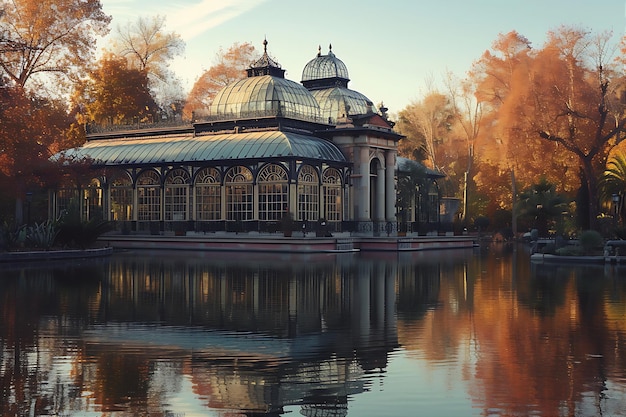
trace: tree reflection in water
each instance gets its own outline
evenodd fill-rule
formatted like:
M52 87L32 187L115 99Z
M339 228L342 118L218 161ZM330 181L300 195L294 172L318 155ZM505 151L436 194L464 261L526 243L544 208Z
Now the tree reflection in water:
M531 266L526 251L493 246L481 252L457 251L346 255L245 255L234 253L153 252L118 254L109 259L43 267L1 267L0 378L2 416L41 415L83 415L88 412L119 416L221 415L282 415L294 411L305 416L379 415L405 415L421 408L429 415L448 415L452 410L467 415L499 414L504 415L596 415L599 411L617 416L626 391L624 353L626 286L622 267L573 267ZM416 390L436 392L426 405L416 400ZM448 376L446 385L434 386L439 372ZM406 369L389 366L393 363L409 364Z

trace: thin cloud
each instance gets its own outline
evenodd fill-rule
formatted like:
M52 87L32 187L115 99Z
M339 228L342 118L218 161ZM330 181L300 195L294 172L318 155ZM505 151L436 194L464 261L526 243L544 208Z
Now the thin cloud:
M159 15L166 17L166 30L178 33L185 41L189 41L199 36L207 31L241 15L259 6L268 0L230 0L226 1L212 0L186 0L177 2L174 6L171 2L160 0L102 0L103 8L105 13L113 15L114 23L122 25L136 20L138 16L137 10L142 15L149 17Z
M166 14L167 18L166 22L168 29L180 34L183 39L188 41L225 22L235 18L253 9L267 0L233 0L226 2L221 2L213 0L202 0L199 3L185 7L179 7L175 10L169 10L174 13Z

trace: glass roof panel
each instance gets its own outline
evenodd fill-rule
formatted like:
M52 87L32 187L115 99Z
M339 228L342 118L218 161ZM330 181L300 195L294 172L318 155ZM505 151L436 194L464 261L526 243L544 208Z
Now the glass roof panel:
M216 96L210 108L210 119L217 120L223 120L280 115L303 120L319 121L319 105L308 90L302 85L286 79L267 75L248 78L234 83L221 90Z
M322 118L332 124L336 124L337 118L347 115L359 115L371 113L377 113L378 111L371 101L364 95L356 91L341 87L334 87L332 88L316 90L312 91L312 95L315 97L319 104Z
M328 55L319 55L305 65L302 75L302 81L307 81L331 78L340 78L349 80L347 66L330 51Z
M74 155L78 158L89 157L97 161L96 165L106 166L159 164L160 163L177 164L189 162L219 160L272 158L292 155L298 157L340 162L346 162L345 158L339 149L329 141L312 136L280 131L270 131L268 132L248 132L244 133L200 136L189 135L185 136L127 140L105 140L88 142L85 146L66 151L66 156Z

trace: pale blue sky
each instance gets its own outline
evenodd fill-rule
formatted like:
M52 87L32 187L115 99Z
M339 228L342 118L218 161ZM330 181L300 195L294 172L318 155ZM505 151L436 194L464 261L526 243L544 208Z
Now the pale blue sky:
M162 0L101 0L105 12L113 16L112 27L143 16L166 15L166 30L180 33L187 45L185 55L174 62L172 67L188 90L200 75L214 63L215 56L220 47L226 49L236 42L250 42L261 52L264 37L268 39L268 52L286 71L286 78L299 82L306 63L315 57L320 44L325 55L328 51L328 45L332 43L333 51L347 66L351 80L349 87L364 94L377 104L382 101L395 114L412 101L422 98L427 78L440 82L448 69L461 78L500 34L515 30L528 38L535 47L541 47L546 38L546 32L561 25L574 25L597 33L612 29L616 44L626 28L626 0L390 0L321 0L306 2L297 0L184 0L175 2Z

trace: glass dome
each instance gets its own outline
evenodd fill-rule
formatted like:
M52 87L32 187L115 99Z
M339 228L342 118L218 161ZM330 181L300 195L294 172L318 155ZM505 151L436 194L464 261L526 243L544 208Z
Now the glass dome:
M335 55L332 51L332 45L327 55L321 55L321 51L319 51L317 56L306 64L303 70L302 77L302 83L308 88L310 88L309 84L316 88L315 81L324 80L331 80L333 84L337 85L338 84L346 87L349 80L348 71L346 65L339 59Z
M312 93L320 107L321 116L326 123L331 124L337 124L337 119L353 115L361 115L374 113L378 112L372 101L362 94L356 91L341 87L334 87L325 89L313 90Z
M250 77L236 82L222 89L215 97L210 107L209 118L215 120L231 120L261 117L274 117L278 116L313 121L320 121L320 109L318 103L309 91L300 84L286 79L268 75Z

